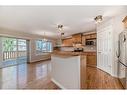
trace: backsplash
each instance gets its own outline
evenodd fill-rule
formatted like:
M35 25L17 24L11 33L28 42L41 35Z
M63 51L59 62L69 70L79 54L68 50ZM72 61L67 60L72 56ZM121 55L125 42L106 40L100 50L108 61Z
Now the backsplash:
M96 51L96 46L84 46L83 49L84 47L84 51ZM74 47L61 47L61 49L59 50L64 51L74 51Z
M61 47L60 50L63 51L74 51L74 47Z
M96 51L96 46L84 46L84 51Z

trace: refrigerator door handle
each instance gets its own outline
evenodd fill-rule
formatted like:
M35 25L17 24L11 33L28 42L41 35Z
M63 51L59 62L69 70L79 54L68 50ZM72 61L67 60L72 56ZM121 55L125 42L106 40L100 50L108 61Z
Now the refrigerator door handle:
M119 55L117 50L116 53L117 58L119 58Z
M120 56L120 41L118 41L118 51L116 51L116 55L118 59Z
M124 43L126 40L126 36L124 34Z

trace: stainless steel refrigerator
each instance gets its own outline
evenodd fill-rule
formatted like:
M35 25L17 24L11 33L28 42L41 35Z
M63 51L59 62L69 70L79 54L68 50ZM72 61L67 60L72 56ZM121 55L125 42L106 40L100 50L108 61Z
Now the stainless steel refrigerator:
M124 31L119 34L119 41L118 45L119 43L118 48L118 52L119 50L118 55L118 76L121 83L126 90L127 88L127 29L124 30Z

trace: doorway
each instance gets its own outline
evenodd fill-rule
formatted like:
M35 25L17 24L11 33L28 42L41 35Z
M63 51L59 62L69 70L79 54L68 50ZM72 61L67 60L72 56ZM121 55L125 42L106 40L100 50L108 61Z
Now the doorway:
M27 63L28 59L27 61L28 57L28 47L27 49L28 45L28 40L24 39L13 38L9 37L1 37L1 48L2 46L1 52L0 52L2 56L1 57L0 68L1 68L14 65L18 64Z
M108 24L110 25L104 25L106 26L102 28L98 28L97 33L97 67L102 70L110 74L112 73L112 62L113 64L112 59L112 49L113 51L112 46L112 33L113 29L112 31L112 25Z

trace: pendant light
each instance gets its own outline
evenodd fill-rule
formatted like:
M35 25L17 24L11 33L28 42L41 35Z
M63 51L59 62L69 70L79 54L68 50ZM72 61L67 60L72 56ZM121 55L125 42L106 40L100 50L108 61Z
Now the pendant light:
M57 27L60 33L60 45L62 45L62 36L64 35L63 30L63 25L61 24L59 24L58 27Z
M44 37L46 37L45 34L45 30L44 32L44 36L43 41L47 42L46 41L48 40Z

